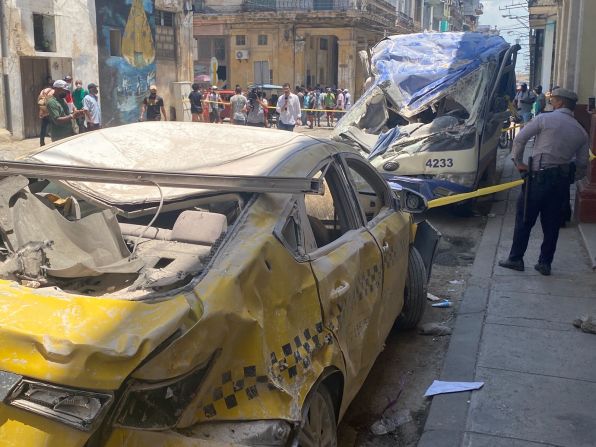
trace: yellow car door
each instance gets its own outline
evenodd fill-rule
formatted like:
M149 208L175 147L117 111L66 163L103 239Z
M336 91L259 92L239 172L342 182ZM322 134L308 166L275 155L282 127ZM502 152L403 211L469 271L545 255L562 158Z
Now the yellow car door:
M315 243L312 251L308 254L319 292L323 314L324 323L334 334L344 355L346 367L346 394L343 398L349 402L364 380L382 347L378 335L376 324L381 299L382 285L382 264L381 253L378 245L359 217L359 212L342 169L334 163L325 167L325 196L306 196L305 209Z
M405 284L408 264L410 220L406 214L398 212L393 205L392 194L387 184L374 169L359 157L346 153L343 158L346 172L350 182L352 192L357 199L361 212L361 217L364 221L367 228L376 241L382 253L383 275L382 298L377 323L379 343L383 343L397 318L403 309Z

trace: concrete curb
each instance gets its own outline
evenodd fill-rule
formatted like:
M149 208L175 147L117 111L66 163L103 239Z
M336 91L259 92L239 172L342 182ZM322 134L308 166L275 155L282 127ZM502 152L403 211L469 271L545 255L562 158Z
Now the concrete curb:
M596 223L579 223L578 228L585 246L589 255L591 264L593 270L596 271Z
M487 307L494 262L498 247L508 198L510 191L496 197L501 200L492 205L491 210L496 216L488 221L483 233L460 306L440 377L440 380L451 381L474 381L477 360ZM440 395L433 397L430 409L418 447L454 447L462 445L467 422L471 392ZM506 177L506 166L502 177Z

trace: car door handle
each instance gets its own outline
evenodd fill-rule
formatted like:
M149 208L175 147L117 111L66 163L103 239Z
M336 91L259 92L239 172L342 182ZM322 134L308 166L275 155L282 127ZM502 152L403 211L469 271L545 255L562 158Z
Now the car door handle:
M331 290L329 297L330 300L334 301L336 300L347 293L350 289L350 285L349 283L345 281L341 281L339 286L336 288Z
M383 253L387 253L389 251L390 247L388 243L388 242L385 241L383 244L382 249Z

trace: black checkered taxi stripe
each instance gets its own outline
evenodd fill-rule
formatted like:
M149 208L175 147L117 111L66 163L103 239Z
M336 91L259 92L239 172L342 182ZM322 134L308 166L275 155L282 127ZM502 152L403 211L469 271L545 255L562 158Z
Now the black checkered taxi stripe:
M366 296L371 294L377 289L381 287L382 283L382 270L380 265L376 264L373 266L368 268L364 274L360 275L356 283L355 293L357 299L361 300Z
M268 389L274 388L267 376L258 374L256 365L243 367L242 371L234 371L228 370L221 375L221 384L213 389L210 397L212 402L202 407L205 417L210 418L215 417L219 411L229 410L238 406L242 400L251 400L259 397L260 393L264 391L264 386ZM325 345L334 342L331 334L324 329L323 323L319 322L311 328L305 329L302 333L297 335L289 342L283 345L279 352L271 352L270 357L273 374L281 378L285 377L290 380L297 376L300 368L306 370L310 368L312 354Z
M299 369L308 370L311 365L311 359L314 352L320 349L325 345L333 344L333 339L330 333L324 330L323 322L318 322L314 327L305 329L301 334L297 334L290 342L282 346L279 352L271 352L270 357L273 373L281 377L285 374L288 379L292 379L298 375Z
M239 400L244 399L251 400L259 397L259 386L269 386L269 378L265 375L257 375L257 366L251 365L243 368L241 372L232 373L231 369L221 374L221 385L214 388L211 394L211 402L203 407L204 414L208 418L216 416L218 407L231 409L239 405Z

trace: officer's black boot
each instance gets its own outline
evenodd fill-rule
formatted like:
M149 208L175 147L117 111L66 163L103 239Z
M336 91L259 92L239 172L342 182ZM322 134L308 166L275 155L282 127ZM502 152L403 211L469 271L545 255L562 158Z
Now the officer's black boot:
M525 269L523 260L513 260L509 258L501 262L500 260L497 264L502 267L518 271L524 271L524 268Z
M547 276L551 275L551 266L548 264L538 262L534 267L538 272L545 276Z

